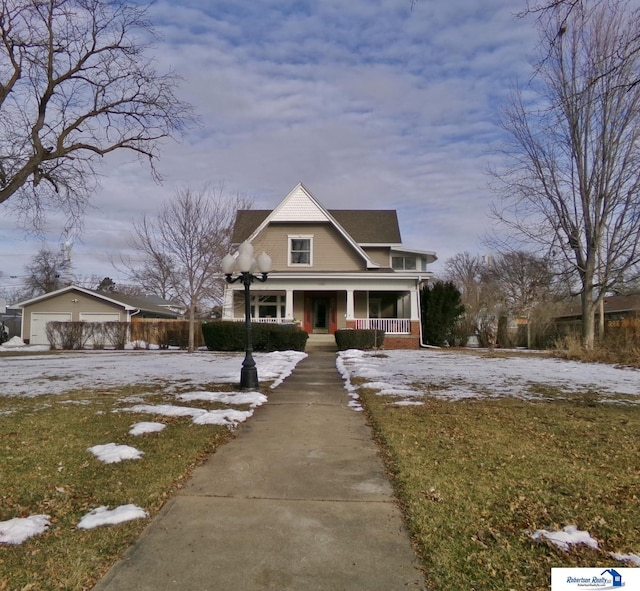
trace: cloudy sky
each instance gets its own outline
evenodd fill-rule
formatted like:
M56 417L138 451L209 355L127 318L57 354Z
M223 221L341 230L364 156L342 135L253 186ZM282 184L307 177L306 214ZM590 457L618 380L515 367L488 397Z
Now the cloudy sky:
M228 191L254 197L256 208L272 208L300 181L328 208L392 208L398 211L403 240L407 247L436 251L440 261L433 266L437 272L445 259L460 251L486 252L480 240L490 224L487 213L492 197L487 188L486 167L491 160L490 145L500 140L499 112L514 82L530 77L529 57L536 43L531 21L514 18L526 0L448 0L444 2L400 0L162 0L154 3L150 15L162 37L155 49L160 66L182 74L181 98L193 104L202 124L181 140L166 142L158 165L165 181L158 186L144 167L127 154L106 159L100 188L86 217L84 233L74 243L72 254L75 274L85 278L94 274L124 281L124 276L108 260L122 252L134 218L152 213L179 188L223 184ZM20 229L0 204L0 266L2 287L19 286L27 263L43 244ZM51 217L46 239L48 248L58 249L64 220Z

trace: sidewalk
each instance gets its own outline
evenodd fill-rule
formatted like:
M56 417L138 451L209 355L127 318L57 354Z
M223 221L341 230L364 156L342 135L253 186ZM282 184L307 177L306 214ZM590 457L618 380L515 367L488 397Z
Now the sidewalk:
M424 588L423 577L416 559L363 414L347 408L348 399L335 366L335 352L311 351L285 382L269 394L269 402L240 427L236 438L213 454L204 466L197 469L188 485L174 496L119 563L94 587L94 591L265 591L372 591L417 590Z

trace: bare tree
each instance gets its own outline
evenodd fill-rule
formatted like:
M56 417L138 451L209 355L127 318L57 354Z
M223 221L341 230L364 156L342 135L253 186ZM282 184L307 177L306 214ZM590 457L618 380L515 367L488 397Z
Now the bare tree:
M491 266L486 269L483 274L485 282L496 286L497 296L502 303L504 310L509 316L527 318L527 347L532 348L532 317L535 311L539 311L541 306L552 299L552 293L553 274L546 260L524 251L516 251L502 254L494 258Z
M487 273L491 259L477 255L473 255L465 251L450 258L445 262L445 275L446 279L453 282L461 292L464 311L461 323L466 336L478 335L482 346L493 346L496 334L501 303L496 287Z
M43 247L37 254L32 257L31 262L25 266L26 279L25 280L25 290L29 293L28 297L34 297L60 289L66 285L70 277L71 267L71 261L60 252L55 252Z
M503 168L492 171L498 199L494 207L494 215L517 238L568 269L576 278L582 305L582 340L587 349L594 346L594 313L605 295L622 276L628 275L640 259L640 85L631 84L640 67L638 28L640 24L638 11L629 9L628 2L600 2L589 11L577 3L564 23L562 35L558 38L558 18L551 14L539 24L544 56L528 94L515 92L505 113L504 126L511 139L501 150L504 162Z
M152 218L146 216L134 224L131 246L142 255L143 263L141 270L123 260L133 278L138 278L150 275L154 270L170 287L163 297L171 297L182 303L189 310L189 351L194 351L195 310L205 300L219 300L224 289L220 270L220 260L229 252L231 233L237 209L249 209L252 204L250 199L237 195L233 198L226 195L222 185L217 188L208 187L198 190L187 188L179 190L171 201L164 205L156 216Z
M173 73L159 74L148 54L148 40L154 33L141 4L110 0L1 0L0 5L0 204L9 199L27 225L38 228L47 209L60 210L72 218L80 219L96 182L96 172L101 157L117 150L128 150L149 161L153 174L160 140L183 129L190 119L190 107L176 97L178 79Z

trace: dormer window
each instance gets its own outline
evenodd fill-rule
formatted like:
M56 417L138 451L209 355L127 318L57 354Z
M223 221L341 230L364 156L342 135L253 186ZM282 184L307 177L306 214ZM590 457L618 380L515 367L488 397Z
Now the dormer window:
M289 257L288 262L289 266L312 266L312 254L313 236L307 236L297 235L288 237L289 243Z
M392 256L392 268L395 270L417 270L417 260L416 256Z

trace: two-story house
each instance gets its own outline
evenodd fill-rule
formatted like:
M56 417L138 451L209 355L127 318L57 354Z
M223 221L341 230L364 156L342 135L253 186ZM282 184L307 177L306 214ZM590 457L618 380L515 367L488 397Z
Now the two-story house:
M421 341L421 327L419 298L420 288L432 276L426 266L436 260L435 252L406 249L402 245L396 210L326 210L303 184L299 184L272 210L239 210L237 214L232 240L235 246L249 240L258 255L263 251L271 256L274 265L266 283L254 283L251 288L251 312L253 320L259 322L297 323L310 334L333 334L338 328L379 328L385 330L385 348L418 348ZM237 283L226 285L222 319L244 320L244 299L243 286Z

